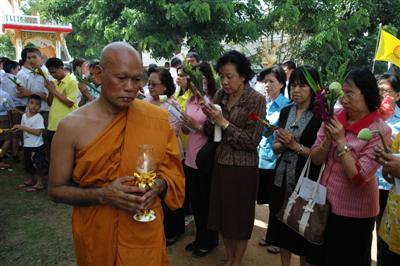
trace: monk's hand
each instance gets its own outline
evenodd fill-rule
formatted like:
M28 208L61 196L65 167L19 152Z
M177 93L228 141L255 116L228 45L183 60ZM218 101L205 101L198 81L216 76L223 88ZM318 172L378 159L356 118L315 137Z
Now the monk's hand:
M118 208L134 212L143 210L144 200L144 196L147 191L143 188L139 188L139 187L128 184L136 179L132 176L123 176L125 177L120 177L115 180L108 186L103 188L103 195L101 203L106 204L112 205Z
M155 184L153 188L149 190L143 195L144 203L142 207L145 209L148 209L153 204L157 197L162 196L165 192L167 188L167 184L165 180L162 178L157 177L155 181Z

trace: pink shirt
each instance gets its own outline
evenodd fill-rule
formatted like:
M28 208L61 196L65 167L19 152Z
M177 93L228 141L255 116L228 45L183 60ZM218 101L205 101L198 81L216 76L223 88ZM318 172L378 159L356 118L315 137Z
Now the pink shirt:
M179 147L181 158L182 160L184 156L182 144L179 134L180 134L180 130L183 124L181 120L173 115L171 112L172 107L166 102L162 103L159 101L154 100L151 96L148 97L143 100L146 101L158 106L168 111L168 114L169 122L172 128L175 132L177 137ZM171 97L167 100L172 103L179 108L181 108L180 107L176 101Z
M195 161L197 156L198 151L207 143L208 137L201 132L190 132L188 136L186 151L185 158L185 165L195 169L199 169L198 168ZM188 101L186 106L185 113L192 117L196 121L203 124L207 120L207 116L203 112L198 102L197 97L192 96Z
M362 218L367 218L376 216L379 212L379 195L377 182L375 175L379 165L373 159L373 153L374 147L380 144L379 136L375 134L371 141L358 140L357 135L360 130L367 127L371 130L379 130L384 134L386 141L390 141L391 130L378 115L377 112L373 112L351 125L347 125L347 119L343 109L338 116L339 122L340 120L346 130L346 136L347 146L350 148L352 155L356 160L356 165L359 171L358 175L354 176L352 181L347 176L341 164L336 152L337 146L334 141L328 156L325 169L321 181L322 184L327 187L327 199L331 205L331 209L334 214L347 217ZM317 139L312 148L318 147L325 138L325 126L323 122L317 135Z

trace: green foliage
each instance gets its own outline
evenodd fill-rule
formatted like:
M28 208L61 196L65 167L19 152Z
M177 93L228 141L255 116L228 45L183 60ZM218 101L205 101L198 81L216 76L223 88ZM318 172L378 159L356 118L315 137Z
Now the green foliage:
M267 20L272 23L272 31L278 33L282 32L289 36L287 53L282 51L281 58L293 58L299 63L305 63L314 65L326 74L325 69L334 71L349 59L349 66L365 66L371 68L374 55L379 23L400 29L400 13L396 10L400 10L400 1L385 0L381 1L367 0L287 0L277 1L269 0L271 10L267 16ZM377 64L379 72L384 70Z
M243 43L256 40L266 28L265 20L259 1L223 0L151 0L147 1L129 0L39 0L41 14L49 18L72 23L75 32L68 37L67 42L72 56L97 56L103 46L107 43L118 40L125 40L141 50L151 51L153 57L158 58L164 57L169 58L179 51L184 43L192 50L197 51L203 59L216 59L223 51L223 42Z
M10 58L10 59L14 59L16 58L15 49L11 42L10 38L7 35L3 34L5 35L0 35L0 56L4 56Z

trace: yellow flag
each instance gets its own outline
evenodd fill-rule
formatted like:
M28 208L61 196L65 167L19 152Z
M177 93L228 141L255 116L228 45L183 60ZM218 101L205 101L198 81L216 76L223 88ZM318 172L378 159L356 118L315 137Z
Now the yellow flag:
M400 41L399 39L383 30L381 30L381 34L379 42L379 46L376 54L376 58L374 58L378 61L387 61L392 63L400 67Z

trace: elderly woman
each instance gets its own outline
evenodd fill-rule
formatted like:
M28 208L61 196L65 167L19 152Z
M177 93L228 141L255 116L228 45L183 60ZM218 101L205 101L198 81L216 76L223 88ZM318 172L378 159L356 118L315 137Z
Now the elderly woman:
M182 122L178 115L173 114L172 106L166 102L160 102L160 95L166 95L170 103L178 105L172 98L172 96L175 91L175 86L171 75L169 71L163 68L153 68L149 70L148 86L150 94L150 97L144 99L167 110L169 114L169 121L177 136L180 147L182 159L183 157L183 153L179 139L179 134ZM164 228L167 245L170 245L176 242L185 231L184 212L182 208L174 211L169 210L167 206L163 203L164 219Z
M277 126L280 112L283 108L289 104L289 99L284 96L285 86L286 88L286 75L282 67L277 65L271 67L261 71L258 77L258 81L262 81L267 102L266 109L266 118L270 123L272 125ZM265 128L263 137L259 145L259 161L260 177L257 201L258 204L270 204L270 190L273 183L274 175L274 170L277 158L272 148L275 138L270 129ZM268 246L267 251L274 253L279 253L279 248L274 246ZM267 246L267 244L264 237L259 243L260 246Z
M314 117L312 110L312 104L315 97L315 94L306 78L306 72L310 74L316 84L320 84L319 74L313 67L307 66L301 66L294 70L291 75L289 81L291 96L294 104L286 107L281 110L278 123L279 127L276 131L276 135L274 143L272 147L275 153L280 154L275 167L273 184L270 191L270 207L269 224L266 237L266 242L280 248L281 261L283 266L289 266L291 259L291 252L300 256L300 265L306 265L306 257L312 263L309 252L313 246L298 234L277 219L276 215L282 207L288 192L293 190L297 183L298 179L310 153L310 149L314 142L321 124L320 120ZM318 171L318 167L312 166L310 173L310 178L316 177Z
M323 125L319 131L317 140L313 147L311 154L312 161L316 164L326 163L321 183L327 188L327 199L331 206L331 211L329 215L325 235L325 242L324 265L371 265L370 251L375 218L379 212L378 188L375 175L379 165L373 161L374 147L378 145L380 141L376 135L368 142L358 139L357 135L361 129L380 130L389 142L391 130L380 117L378 110L380 103L379 91L375 77L368 69L358 69L350 72L343 85L344 97L340 100L343 107L336 117Z
M392 146L392 152L398 156L385 152L380 146L376 147L374 153L376 161L383 166L383 176L391 183L396 182L396 184L391 188L385 209L383 215L381 224L379 230L379 235L382 240L379 261L381 266L400 265L400 196L398 192L399 188L400 180L400 134L398 134Z
M247 85L253 74L249 60L242 54L236 51L229 51L217 60L216 68L221 78L222 90L218 91L213 102L221 106L222 111L210 104L205 104L202 109L209 119L204 126L206 130L214 124L221 127L223 131L222 141L216 150L214 167L211 187L209 219L208 223L209 229L221 232L226 249L228 261L226 265L240 265L252 232L255 215L255 203L258 187L257 187L259 175L258 170L258 158L257 147L261 137L263 126L261 122L249 121L248 116L250 112L255 112L261 117L265 117L265 110L266 102L264 97Z
M389 96L393 98L393 104L394 113L389 112L388 114L383 113L384 115L382 118L386 120L386 124L392 129L392 138L393 140L400 131L400 109L398 105L400 98L400 81L398 77L394 75L390 74L384 74L378 77L378 86L382 100ZM378 182L379 194L379 202L380 210L379 214L376 218L376 222L377 232L379 231L379 226L381 223L381 219L387 203L389 192L391 189L392 185L383 178L382 173L382 167L380 167L376 174ZM385 244L381 242L383 241L378 236L377 247L377 264L380 265L381 255L381 250ZM391 117L384 117L388 115Z
M218 245L218 232L207 229L207 225L209 209L209 200L211 180L211 174L199 168L196 163L196 159L199 151L207 142L208 138L203 131L203 125L207 119L207 117L202 110L200 104L202 99L196 87L192 84L189 88L193 96L189 97L183 117L183 121L186 126L192 129L191 132L183 127L183 131L188 135L184 165L185 174L187 182L186 183L187 194L186 195L191 203L196 227L196 232L194 241L188 244L185 249L190 252L195 257L201 257L206 255ZM217 89L210 65L205 62L195 65L203 75L204 79L203 86L207 96L211 102ZM178 75L181 73L178 70Z

